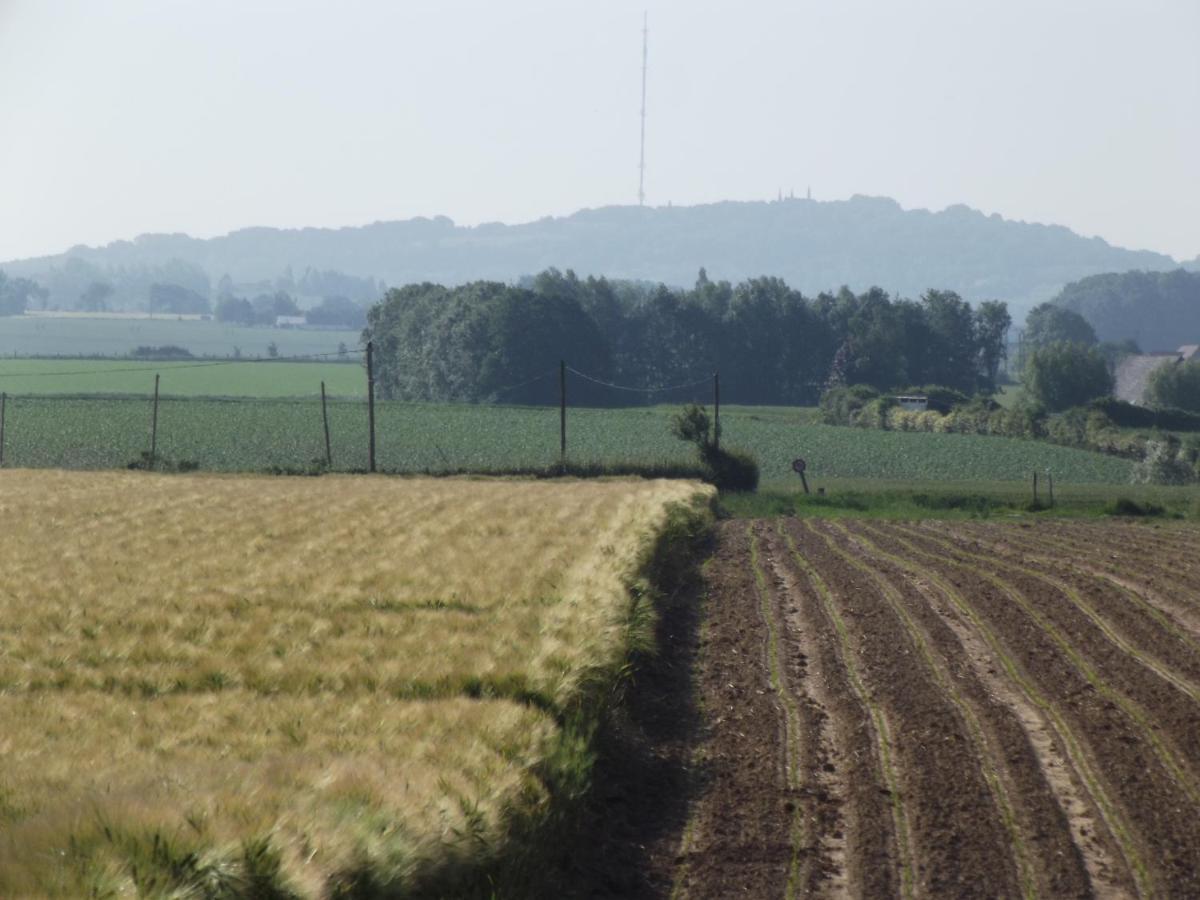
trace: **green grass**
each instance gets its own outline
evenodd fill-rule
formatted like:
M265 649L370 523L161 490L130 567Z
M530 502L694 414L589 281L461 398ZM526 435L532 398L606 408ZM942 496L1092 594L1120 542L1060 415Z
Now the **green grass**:
M813 489L833 479L868 478L909 482L1026 480L1033 470L1053 472L1056 484L1083 483L1122 484L1129 482L1130 461L1045 443L993 437L887 432L813 425L811 409L728 407L722 410L723 444L749 450L760 461L764 489L797 489L800 483L789 467L793 458L804 456ZM378 403L377 456L379 468L394 471L536 468L556 464L559 453L558 408ZM301 468L325 456L320 407L316 400L230 400L167 398L160 404L158 446L160 457L197 462L202 469L233 471ZM5 465L97 468L125 466L149 447L151 407L147 398L9 397L5 446ZM672 465L691 461L691 449L670 435L669 420L676 406L609 410L572 408L568 415L568 455L575 464ZM367 463L367 419L365 402L343 400L330 403L330 425L335 469L364 469Z
M270 361L234 363L197 361L189 362L138 362L127 360L63 359L0 359L0 391L20 395L105 394L152 395L155 374L161 374L160 390L163 395L225 397L319 397L321 380L325 381L327 391L331 396L366 397L366 376L355 356L353 362L284 362Z
M909 481L851 478L826 480L823 494L804 494L800 487L767 489L754 494L725 494L720 499L721 514L734 518L785 516L810 516L839 518L952 519L1051 515L1057 517L1133 516L1151 518L1195 518L1200 515L1200 485L1177 487L1151 485L1055 483L1054 506L1050 507L1044 479L1039 482L1038 506L1034 506L1031 480L1023 482L979 481Z
M238 326L212 321L170 319L93 319L10 316L0 318L0 356L123 356L138 346L179 345L198 356L232 356L237 347L245 357L267 357L267 346L274 341L283 357L336 351L341 341L352 349L358 347L360 332L351 330L317 330Z

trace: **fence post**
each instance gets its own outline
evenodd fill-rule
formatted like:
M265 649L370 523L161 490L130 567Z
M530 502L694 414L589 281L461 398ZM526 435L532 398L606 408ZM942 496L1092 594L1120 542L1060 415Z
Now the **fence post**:
M566 371L565 360L560 360L560 463L565 469L566 463L567 444L566 429L566 412L567 408L566 389Z
M160 375L156 372L153 402L151 444L149 462L149 468L154 469L156 462L156 443L159 397L159 389Z
M369 456L369 472L374 473L376 469L376 446L375 423L374 392L373 361L373 341L368 341L366 349L368 391Z
M332 461L330 437L326 400L326 391L325 382L321 380L321 403L325 443L327 468L332 470Z
M720 394L719 371L715 371L713 375L714 403L714 445L715 449L719 450L721 429L720 422Z
M1039 502L1038 489L1038 474L1036 470L1033 471L1033 505L1037 507Z
M1047 469L1047 481L1049 500L1049 505L1052 509L1055 505L1053 477L1051 471Z
M0 467L3 467L4 459L5 416L6 408L6 393L0 393Z

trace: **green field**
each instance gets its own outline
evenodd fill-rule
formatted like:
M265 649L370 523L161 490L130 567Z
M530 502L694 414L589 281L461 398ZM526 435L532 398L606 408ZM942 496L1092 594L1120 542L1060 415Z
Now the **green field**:
M812 424L812 410L729 406L722 410L724 444L749 449L761 464L764 487L786 487L798 481L789 468L794 457L805 457L812 486L826 479L863 478L909 481L1023 481L1034 471L1052 472L1057 483L1121 484L1130 481L1129 460L1038 442L991 437L861 430ZM558 408L461 405L429 405L382 402L377 405L378 467L392 471L517 468L552 465L559 459ZM325 456L319 401L310 400L165 399L160 405L158 441L159 456L175 461L194 461L204 469L230 471L304 467ZM7 466L86 468L122 467L139 458L149 445L151 403L143 398L9 397L4 461ZM690 460L690 449L670 435L669 420L676 406L606 410L571 409L568 416L568 450L571 461L583 463L675 463ZM363 401L339 400L330 403L330 425L335 469L364 469L367 463L367 413Z
M122 319L25 316L0 317L0 356L124 356L138 346L174 345L183 347L196 356L233 356L238 349L247 358L268 357L268 345L274 342L283 357L335 352L341 342L351 349L359 347L359 331L291 329L231 325L211 320L183 320L168 318Z
M321 380L325 382L328 395L348 397L366 397L366 377L357 356L351 356L352 362L293 362L269 360L237 363L204 361L184 362L136 362L128 360L56 359L0 359L0 391L18 395L90 394L152 394L155 374L161 374L160 391L162 395L224 397L319 397Z

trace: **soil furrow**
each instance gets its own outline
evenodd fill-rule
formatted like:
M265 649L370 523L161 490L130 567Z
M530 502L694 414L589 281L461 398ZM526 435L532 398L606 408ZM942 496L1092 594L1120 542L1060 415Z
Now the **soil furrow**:
M876 530L855 522L850 530L870 551L906 572L912 583L927 597L936 591L951 604L938 610L967 651L966 661L999 700L1009 706L1020 720L1045 776L1071 826L1076 845L1083 854L1092 887L1099 896L1133 892L1145 896L1151 893L1151 879L1131 836L1131 831L1098 778L1097 764L1085 754L1082 742L1065 720L1057 705L1049 700L969 600L961 580L914 562L911 553L887 531Z
M1188 750L1200 746L1200 705L1178 684L1179 679L1140 656L1132 655L1082 610L1074 600L1058 588L1013 566L998 566L993 558L974 555L953 541L941 540L904 526L892 526L905 540L923 553L949 560L993 584L1056 645L1089 687L1128 716L1154 750L1155 754L1194 806L1200 806L1200 788L1195 767L1198 762Z
M1045 584L1067 598L1100 632L1111 644L1183 693L1194 703L1200 702L1200 661L1193 654L1173 654L1174 643L1165 641L1156 621L1138 616L1141 611L1131 607L1119 596L1114 603L1111 595L1093 590L1085 596L1085 590L1071 580L1036 568L1014 559L997 559L994 553L979 552L987 549L940 530L921 528L922 532L929 532L933 539L992 571L999 569L1003 571L1014 570L1034 581ZM1164 659L1164 655L1175 655L1177 660Z
M750 564L750 541L742 523L719 528L714 555L705 569L706 604L697 690L705 721L705 736L698 750L699 788L677 863L674 895L700 900L739 896L784 896L792 857L790 841L794 806L785 776L787 769L784 712L771 685L767 663L768 631L757 611L759 597Z
M809 728L802 731L801 714L801 695L797 685L801 679L788 673L785 666L786 652L782 643L778 598L767 582L760 551L760 539L752 522L746 527L750 545L750 564L756 586L759 613L767 634L766 662L772 690L782 706L784 721L784 777L793 803L789 861L785 893L786 898L794 897L802 884L811 891L821 871L818 821L819 814L814 802L818 795L811 791L802 793L801 786L813 783L817 764L816 724L808 721Z
M1081 557L1094 560L1107 570L1120 575L1134 573L1150 588L1172 597L1181 605L1195 612L1200 610L1200 573L1193 572L1182 564L1182 556L1164 559L1137 544L1137 536L1132 534L1122 541L1111 539L1098 530L1094 535L1081 535L1045 528L1039 530L1039 539L1057 554L1066 557Z
M1027 896L1086 896L1090 891L1084 852L1073 842L1070 824L1015 709L998 699L995 687L985 682L967 659L969 650L944 616L956 616L945 608L945 599L915 585L904 571L874 552L867 543L836 522L825 525L831 547L872 580L894 608L942 691L950 698L970 730L974 751L1003 819L1021 875L1022 892ZM1061 758L1055 760L1061 771Z
M966 704L892 585L838 546L839 539L806 521L802 528L790 529L797 547L826 578L846 620L867 687L880 700L896 737L895 751L917 853L914 862L914 881L919 894L945 896L976 895L989 892L1033 896L1035 887L1024 835L1017 829L1014 812L974 711ZM946 792L945 784L956 784L956 791Z
M839 724L845 744L855 744L851 757L868 763L865 771L847 773L856 827L850 841L851 854L860 867L850 877L860 885L859 892L869 896L900 894L906 898L914 895L913 853L909 823L894 752L893 728L864 682L848 630L828 583L797 549L792 535L784 532L773 557L782 580L809 584L812 603L801 604L792 623L797 630L813 632L815 645L826 654L823 666L827 677L833 675L841 682L833 693L841 694ZM879 827L888 818L892 825L882 858L877 853L873 861L867 848L885 836ZM872 885L886 870L891 877L884 883ZM891 864L885 868L881 864L886 858Z
M780 576L775 551L769 546L758 552L760 534L769 540L770 534L759 522L752 543L752 558L763 601L763 612L778 647L776 656L780 670L779 687L796 718L795 784L798 796L793 842L795 850L786 896L806 895L847 896L852 875L847 861L846 812L848 805L846 780L837 763L847 757L828 711L833 706L828 695L826 674L809 634L798 634L788 626L789 608L797 601L795 582ZM772 576L768 579L761 565L765 564Z
M1133 825L1142 860L1152 851L1163 890L1177 894L1196 890L1200 861L1200 822L1195 815L1194 787L1187 764L1178 756L1179 737L1193 729L1187 716L1195 710L1182 710L1182 721L1158 708L1189 700L1130 660L1106 652L1110 645L1097 643L1094 628L1077 613L1065 629L1061 622L1071 619L1063 607L1070 605L1050 592L1037 593L1010 571L997 577L935 543L932 550L928 539L897 535L892 528L890 537L919 563L941 572L987 602L973 602L974 608L1002 638L1009 651L1086 742L1089 752L1099 761L1105 787L1120 803L1123 815ZM1113 669L1118 688L1101 678L1091 659ZM1146 713L1146 697L1152 697L1153 718Z
M1105 566L1103 562L1073 551L1068 555L1048 555L1049 544L1040 533L1023 527L960 527L954 529L960 539L968 537L980 546L1021 560L1041 572L1069 576L1078 588L1106 605L1111 615L1121 618L1124 626L1150 646L1172 654L1171 663L1194 672L1200 669L1200 610L1180 602ZM951 536L950 530L937 523L923 523L923 527ZM1137 621L1139 615L1154 622Z

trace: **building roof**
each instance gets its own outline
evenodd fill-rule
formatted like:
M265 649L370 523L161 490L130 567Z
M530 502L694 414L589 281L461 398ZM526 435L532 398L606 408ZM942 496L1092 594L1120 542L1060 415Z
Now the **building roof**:
M1164 364L1177 363L1195 358L1200 351L1200 345L1183 345L1175 352L1130 355L1122 359L1116 368L1114 394L1119 399L1132 404L1145 405L1145 396L1151 374Z

